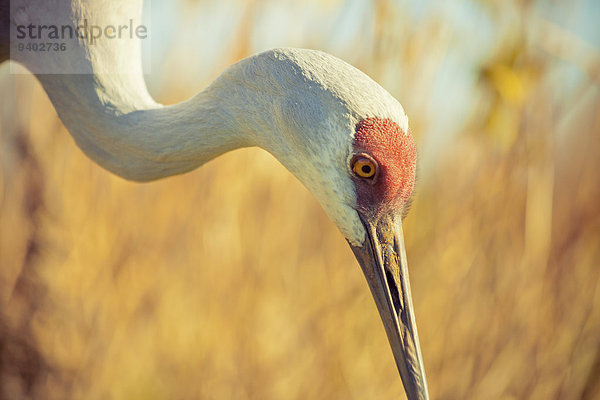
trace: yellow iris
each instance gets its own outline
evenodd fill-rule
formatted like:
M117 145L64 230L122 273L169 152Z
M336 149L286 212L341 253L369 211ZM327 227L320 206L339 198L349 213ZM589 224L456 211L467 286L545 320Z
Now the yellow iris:
M353 160L352 169L355 174L360 177L365 178L371 178L375 175L376 169L375 163L371 159L364 157L359 156Z

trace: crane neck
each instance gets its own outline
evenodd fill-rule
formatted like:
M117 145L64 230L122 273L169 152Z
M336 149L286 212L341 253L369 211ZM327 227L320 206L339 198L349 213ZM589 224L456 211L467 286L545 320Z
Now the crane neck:
M155 102L148 92L142 70L140 37L124 35L116 40L103 36L92 40L69 40L67 52L28 52L10 48L13 59L24 65L38 77L65 126L79 147L92 159L102 166L118 175L131 180L146 181L186 172L227 151L252 144L247 133L248 121L240 121L241 116L254 113L250 104L244 112L233 107L226 85L212 85L187 101L174 105L164 106ZM29 29L54 24L58 26L95 26L103 28L126 22L133 26L140 26L142 5L142 0L133 0L108 8L103 0L46 2L17 0L11 11L10 23L17 32Z
M147 181L190 171L217 156L233 149L252 145L250 136L231 123L230 108L218 89L208 88L186 101L175 105L165 106L156 103L149 95L144 84L135 75L37 75L59 116L79 147L92 159L115 174L130 180Z

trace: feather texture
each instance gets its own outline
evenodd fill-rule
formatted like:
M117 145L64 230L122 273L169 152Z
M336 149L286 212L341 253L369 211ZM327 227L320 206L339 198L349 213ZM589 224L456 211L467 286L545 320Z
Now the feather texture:
M356 212L357 197L348 166L357 122L370 117L389 119L407 133L409 124L401 105L385 90L362 72L341 60L320 51L288 48L270 50L245 59L227 69L205 89L185 102L167 106L157 104L149 95L143 79L139 38L112 40L100 37L92 46L87 40L79 40L67 56L59 53L13 53L20 62L37 75L63 122L79 147L97 163L116 174L131 180L148 181L189 171L223 153L239 147L260 146L274 155L315 195L331 218L350 242L356 245L364 241L365 232ZM141 1L123 2L114 8L107 8L101 0L48 2L21 0L14 8L10 24L41 24L50 12L65 23L104 26L110 22L132 19L136 23L140 20ZM46 74L45 71L86 72L77 73Z

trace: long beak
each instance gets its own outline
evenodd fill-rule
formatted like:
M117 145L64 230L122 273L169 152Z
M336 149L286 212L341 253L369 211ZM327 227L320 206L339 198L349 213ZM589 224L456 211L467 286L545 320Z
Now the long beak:
M350 245L360 264L368 283L383 322L405 390L408 400L428 400L429 398L423 362L421 354L411 296L402 227L400 216L383 216L376 221L360 216L367 233L367 237L362 247Z

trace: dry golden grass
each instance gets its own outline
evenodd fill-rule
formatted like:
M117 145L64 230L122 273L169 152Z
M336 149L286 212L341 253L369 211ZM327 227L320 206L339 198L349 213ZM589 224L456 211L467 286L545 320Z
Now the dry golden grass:
M0 399L396 399L404 396L382 326L359 268L343 238L310 194L273 157L258 149L239 150L216 159L192 173L148 184L129 183L92 164L75 146L39 85L31 76L8 76L6 64L0 68L0 92L10 94L0 108ZM519 44L508 53L501 51L483 67L478 88L485 94L462 133L448 143L421 178L405 230L414 301L432 399L600 399L600 350L600 95L593 77L568 100L551 96L563 89L549 74L549 62ZM430 58L417 47L436 31L425 28L404 54L409 72ZM418 143L427 138L427 116L415 103L411 121ZM379 59L365 66L378 80L379 63L399 61ZM166 93L162 96L185 97L186 93ZM400 83L389 90L400 92Z

